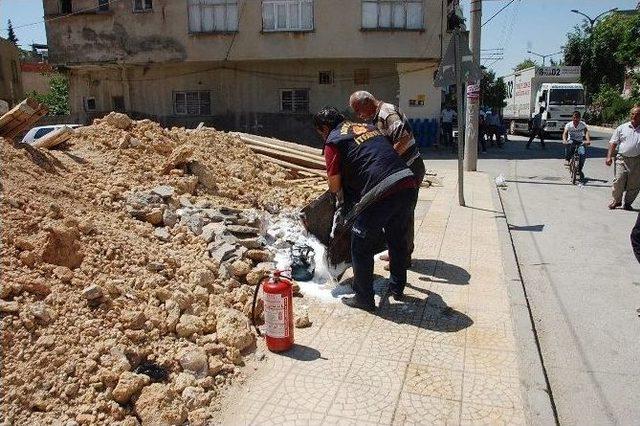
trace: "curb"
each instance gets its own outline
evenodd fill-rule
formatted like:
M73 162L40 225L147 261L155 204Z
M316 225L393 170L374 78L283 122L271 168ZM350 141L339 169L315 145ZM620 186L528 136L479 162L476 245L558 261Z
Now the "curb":
M523 387L523 398L528 409L526 413L528 424L537 425L558 425L559 421L552 394L548 382L539 347L535 328L530 312L522 278L518 265L517 256L508 227L507 218L498 188L493 184L492 196L494 203L502 212L501 216L497 215L496 220L503 256L503 267L505 275L505 283L507 287L512 309L512 319L516 336L519 359L520 382ZM489 173L488 178L493 179Z
M594 130L599 131L604 133L613 134L615 128L612 128L600 126L591 125L587 124L587 125L590 130Z

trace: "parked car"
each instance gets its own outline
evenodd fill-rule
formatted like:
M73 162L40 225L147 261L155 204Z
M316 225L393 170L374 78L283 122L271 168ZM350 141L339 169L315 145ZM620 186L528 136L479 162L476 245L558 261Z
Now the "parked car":
M50 133L56 130L58 130L66 126L73 129L77 128L82 126L79 124L61 124L57 125L51 125L34 127L23 137L22 142L28 144L33 145L37 140Z

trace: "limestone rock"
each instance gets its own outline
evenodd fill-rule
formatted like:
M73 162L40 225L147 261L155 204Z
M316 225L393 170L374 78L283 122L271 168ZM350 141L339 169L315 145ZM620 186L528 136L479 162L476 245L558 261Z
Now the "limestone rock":
M163 213L163 221L164 225L170 228L172 228L178 221L178 217L174 212L169 209L165 209Z
M231 264L231 272L234 276L239 277L244 277L251 271L252 265L249 263L241 260L237 260Z
M176 333L181 337L187 338L191 337L195 333L202 334L205 325L203 320L197 316L188 314L183 314L180 318L179 322L176 326Z
M126 114L115 112L111 112L100 120L112 126L123 130L127 130L132 126L133 122Z
M312 323L309 318L308 309L304 308L297 308L294 313L295 322L294 323L296 328L304 328L311 327Z
M256 262L266 262L272 260L272 255L269 251L265 250L251 249L245 253L245 257L246 257Z
M255 337L249 327L248 319L238 311L226 308L223 308L218 311L217 320L217 335L220 342L228 346L238 348L241 352L255 343Z
M82 292L84 298L90 301L96 300L102 298L104 294L103 289L99 286L94 284L85 288Z
M161 209L154 209L145 215L145 221L155 226L156 226L162 223L163 219L163 213Z
M151 190L151 192L163 198L164 199L168 199L172 197L174 195L175 191L173 187L166 185L162 185L156 187Z
M154 236L159 240L165 242L169 242L171 239L171 235L168 227L159 227L154 230Z
M208 365L207 354L203 349L195 347L196 348L189 348L183 351L180 357L179 362L184 371L191 373L197 378L205 377L208 373Z
M174 392L169 386L159 383L155 383L143 388L141 393L135 404L135 412L142 422L143 425L163 426L180 425L186 421L188 412L187 409L181 401L179 395Z
M128 403L132 396L138 393L145 386L150 383L150 378L148 376L125 371L120 376L117 384L112 393L113 399L120 404L124 404Z
M79 241L79 233L77 229L62 227L49 228L48 233L41 257L44 262L74 269L80 266L84 258L82 251L82 247Z

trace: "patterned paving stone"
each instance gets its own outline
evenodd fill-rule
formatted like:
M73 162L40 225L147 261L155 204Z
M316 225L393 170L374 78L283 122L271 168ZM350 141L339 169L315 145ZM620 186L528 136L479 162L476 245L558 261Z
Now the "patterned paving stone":
M393 423L395 425L458 425L461 402L444 399L402 392L400 397Z
M308 412L325 413L331 405L338 389L336 381L328 377L323 378L302 374L297 370L290 373L280 385L279 387L274 389L272 395L264 406L272 405L286 407L303 412Z
M412 363L428 366L444 368L457 371L463 371L464 367L465 353L465 347L458 345L447 345L429 340L419 339L416 342L411 358Z
M344 379L345 382L355 384L364 384L385 389L400 388L405 375L407 363L402 362L371 357L356 356L353 359L348 372Z
M296 407L266 404L261 412L255 418L252 423L256 425L289 425L293 426L302 425L322 425L324 418L324 414L315 412L301 410Z
M518 408L522 406L519 381L517 377L511 377L477 374L465 372L463 383L462 399L465 403L496 406L510 408Z
M414 345L417 331L415 327L411 330L390 332L390 331L372 329L370 333L362 343L357 355L364 356L368 356L390 360L408 362Z
M471 348L467 348L465 353L464 366L465 372L476 374L501 376L514 377L518 377L518 368L517 353L510 351L499 351Z
M349 371L354 360L354 356L349 354L334 352L325 352L320 353L319 358L310 360L298 360L294 362L294 366L295 374L324 378L329 378L338 381L342 381Z
M339 416L327 415L324 420L323 425L330 426L359 426L361 425L366 426L370 426L377 425L380 423L372 422L367 422L361 419L356 419L341 417Z
M400 387L381 388L363 384L344 383L340 388L334 401L329 411L329 415L337 415L363 421L385 424L390 424L392 420L396 404L400 391Z
M489 328L479 327L474 325L467 331L467 345L471 347L496 350L504 350L508 351L515 349L515 338L511 330L505 330L504 327L500 328Z
M523 410L501 407L487 406L476 404L469 404L463 403L462 406L460 422L461 425L526 425L525 416Z
M463 373L459 371L450 370L442 368L413 364L409 364L403 389L403 392L438 398L460 401L462 397L462 385Z

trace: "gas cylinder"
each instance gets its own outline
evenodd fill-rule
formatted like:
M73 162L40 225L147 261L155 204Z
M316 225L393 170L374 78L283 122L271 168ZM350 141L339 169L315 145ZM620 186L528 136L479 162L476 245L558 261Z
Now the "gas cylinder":
M260 285L263 290L264 319L265 321L264 330L265 338L268 349L273 352L279 352L286 351L292 348L294 341L293 308L293 288L292 283L288 277L283 276L281 271L276 271L261 280L255 291L253 305L255 311L255 304ZM253 312L252 315L255 324L255 318Z

